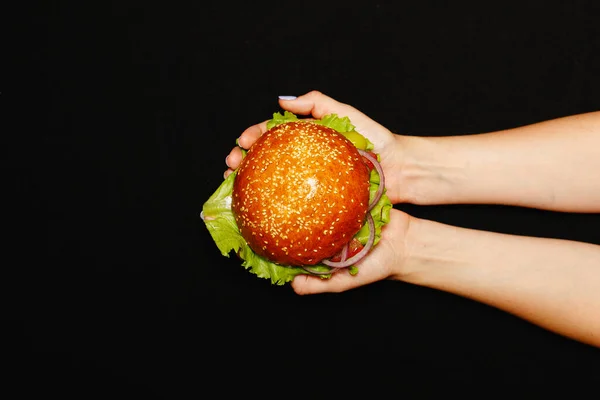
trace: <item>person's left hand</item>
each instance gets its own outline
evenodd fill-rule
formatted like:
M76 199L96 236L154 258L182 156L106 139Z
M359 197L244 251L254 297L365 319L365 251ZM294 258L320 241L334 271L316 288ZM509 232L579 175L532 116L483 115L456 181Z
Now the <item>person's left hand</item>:
M346 270L336 272L328 280L317 276L301 275L296 276L291 284L294 291L299 295L329 292L341 292L378 281L386 279L398 279L408 272L404 270L407 254L405 242L411 216L401 211L391 208L390 213L390 222L383 227L381 239L371 252L356 265L358 271L357 275L352 275Z

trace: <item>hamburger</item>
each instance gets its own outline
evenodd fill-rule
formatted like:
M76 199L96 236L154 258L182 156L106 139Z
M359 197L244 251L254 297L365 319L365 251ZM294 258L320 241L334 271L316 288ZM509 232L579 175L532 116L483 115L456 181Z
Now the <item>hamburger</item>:
M298 274L316 275L326 279L344 269L355 275L360 270L354 265L367 255L379 241L382 227L389 221L389 212L392 205L385 193L385 178L372 143L356 131L349 118L330 114L319 120L299 118L291 112L275 113L267 125L267 130L248 151L242 150L244 156L238 169L228 176L202 207L201 216L222 255L228 256L233 252L239 256L244 267L259 277L269 279L271 283L281 285L292 280Z

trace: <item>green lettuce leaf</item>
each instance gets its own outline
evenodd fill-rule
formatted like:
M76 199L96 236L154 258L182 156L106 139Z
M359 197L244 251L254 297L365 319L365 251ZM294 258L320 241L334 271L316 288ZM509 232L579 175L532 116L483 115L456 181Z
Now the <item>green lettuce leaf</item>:
M222 255L228 257L232 251L242 259L242 265L259 277L269 279L274 284L281 285L292 280L298 274L306 272L302 269L280 266L254 253L242 236L236 223L231 207L232 191L236 173L235 171L225 179L214 193L204 204L202 210L202 216L206 226Z
M384 188L384 192L380 199L372 209L370 212L373 218L375 227L375 237L374 246L379 242L381 235L382 227L389 222L390 215L390 211L393 207L393 205L386 194ZM370 191L370 202L374 197L379 185L379 176L375 170L371 170ZM367 242L369 237L369 228L366 223L355 236L364 246Z
M222 255L229 257L231 251L237 252L247 244L241 235L231 208L231 202L233 185L235 177L235 172L227 177L213 194L204 204L202 210L202 216L206 226Z
M340 117L336 114L329 114L318 120L313 120L312 122L332 128L341 133L346 133L353 132L363 138L367 144L365 150L369 151L374 149L374 145L368 139L358 133L348 117ZM269 129L280 124L299 120L297 116L289 111L285 111L283 114L279 113L274 113L272 119L267 122L267 129Z
M275 113L273 114L273 118L271 120L267 121L267 129L270 129L275 126L285 123L289 122L298 121L298 117L294 114L288 111L285 111L284 114L279 113Z
M202 217L207 228L222 255L228 257L232 251L242 260L242 266L258 277L270 280L272 284L282 285L293 280L296 275L310 274L300 267L293 267L283 266L272 262L254 253L242 236L237 226L231 206L232 189L236 174L235 170L220 185L203 205L202 210ZM380 241L382 227L389 222L390 211L392 204L385 192L371 212L375 225L375 245ZM336 114L331 114L313 122L328 126L342 133L355 131L355 128L347 117L339 118ZM284 114L274 113L272 119L267 122L268 129L280 124L298 120L297 116L285 110ZM374 169L370 176L370 199L372 199L379 186L379 177ZM367 223L355 236L363 245L367 242L369 234ZM331 269L324 265L314 265L311 269L322 272L326 272ZM358 274L358 268L352 266L348 268L351 274ZM368 150L373 149L373 144L365 138ZM319 275L323 279L329 278L331 274Z

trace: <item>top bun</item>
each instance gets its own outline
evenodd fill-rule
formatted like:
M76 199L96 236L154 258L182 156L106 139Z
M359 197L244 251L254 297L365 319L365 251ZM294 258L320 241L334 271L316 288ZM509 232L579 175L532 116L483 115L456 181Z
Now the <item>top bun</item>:
M364 224L369 202L369 171L357 149L350 141L333 129L305 120L285 123L275 126L260 137L250 149L237 170L233 190L232 209L241 234L253 251L275 263L292 266L313 265L340 252Z

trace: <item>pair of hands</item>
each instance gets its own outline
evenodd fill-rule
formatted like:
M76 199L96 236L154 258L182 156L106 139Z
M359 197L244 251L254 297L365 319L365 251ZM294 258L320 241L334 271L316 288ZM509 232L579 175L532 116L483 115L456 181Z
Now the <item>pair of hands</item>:
M402 274L402 266L406 257L405 239L410 217L399 210L392 209L390 213L390 222L383 228L381 238L378 244L370 254L358 263L359 273L353 276L344 270L336 273L329 279L306 275L298 275L290 285L297 294L310 294L328 292L340 292L384 279L398 279ZM298 115L312 116L317 119L333 113L350 118L357 131L369 139L374 145L374 151L379 154L386 179L387 194L391 202L395 204L403 201L401 187L402 152L400 144L401 137L393 133L350 105L341 103L317 91L312 91L293 100L279 100L279 104L283 109ZM238 145L248 150L260 136L266 132L266 120L246 129L239 138ZM232 173L241 164L242 152L239 147L234 147L225 160L228 168L225 172L225 177Z

